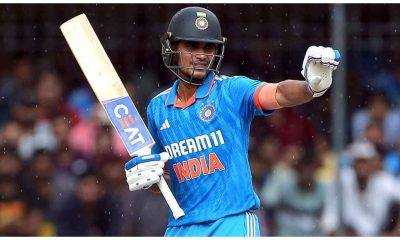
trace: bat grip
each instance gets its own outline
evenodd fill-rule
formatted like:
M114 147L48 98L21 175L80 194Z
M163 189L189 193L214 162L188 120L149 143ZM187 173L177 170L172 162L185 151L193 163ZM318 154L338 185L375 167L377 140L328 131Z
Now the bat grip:
M172 212L175 219L179 219L179 218L184 216L185 214L183 210L180 207L172 193L169 187L164 178L164 177L161 176L161 179L159 183L157 184L166 201L170 208Z

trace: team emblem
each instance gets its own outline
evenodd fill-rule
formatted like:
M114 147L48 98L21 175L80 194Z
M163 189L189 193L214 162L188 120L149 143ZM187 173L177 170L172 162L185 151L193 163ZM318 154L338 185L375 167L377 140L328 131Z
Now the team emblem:
M215 116L215 109L214 105L210 104L206 104L201 110L200 113L200 117L202 121L206 122L210 122Z
M204 30L208 28L208 22L206 18L202 17L198 17L195 21L195 26L200 30Z

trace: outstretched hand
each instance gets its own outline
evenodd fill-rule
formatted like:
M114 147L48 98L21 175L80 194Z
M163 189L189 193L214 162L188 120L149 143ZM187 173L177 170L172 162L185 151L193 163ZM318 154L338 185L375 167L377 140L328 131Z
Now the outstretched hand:
M332 83L332 74L333 70L336 70L341 58L339 51L333 49L329 47L315 46L310 46L307 51L304 58L301 73L307 81L309 89L312 93L314 97L318 97L323 95L328 89Z

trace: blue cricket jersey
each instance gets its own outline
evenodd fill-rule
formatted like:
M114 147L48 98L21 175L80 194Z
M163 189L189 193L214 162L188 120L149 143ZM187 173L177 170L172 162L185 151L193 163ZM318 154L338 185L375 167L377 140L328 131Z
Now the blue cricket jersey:
M268 115L273 111L262 111L257 105L255 99L256 90L265 83L242 76L229 77L225 76L216 76L211 72L203 84L196 91L194 103L188 106L181 106L177 96L177 88L179 81L175 81L174 85L152 99L147 109L148 127L157 144L152 148L153 153L167 151L172 158L168 163L171 181L171 189L179 204L186 214L183 218L176 220L169 214L169 226L179 226L214 221L223 217L259 208L261 202L253 189L251 172L248 160L249 131L252 119L257 115Z

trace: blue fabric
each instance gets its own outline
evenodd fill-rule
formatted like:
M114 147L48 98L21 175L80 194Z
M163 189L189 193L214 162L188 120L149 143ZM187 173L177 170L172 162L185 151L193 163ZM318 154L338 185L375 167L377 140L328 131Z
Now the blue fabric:
M159 161L161 158L159 154L152 154L150 155L146 155L132 158L132 159L125 164L125 169L128 170L137 165L140 163L142 163L154 161Z
M384 159L384 169L390 173L394 176L399 176L400 174L400 153L394 152L387 154Z
M259 224L257 216L253 213L243 213L239 214L225 217L212 222L181 226L173 227L168 227L164 235L168 237L181 236L204 237L211 237L209 236L218 237L253 237L260 236Z
M156 143L152 150L153 154L166 150L173 158L167 162L170 173L171 183L171 189L178 202L187 215L176 221L170 213L169 220L169 226L179 226L214 221L223 217L259 208L261 202L253 189L251 172L248 161L248 150L250 125L253 118L258 115L268 115L273 111L262 111L257 108L254 101L254 96L256 89L266 83L239 76L231 77L210 75L196 93L196 101L184 109L174 107L178 82L168 89L152 99L147 109L148 127ZM165 129L166 121L169 127Z
M73 90L70 94L67 99L67 101L70 106L78 111L80 116L81 117L85 119L90 119L90 118L92 114L92 110L97 101L93 94L91 90L86 87L81 87Z

